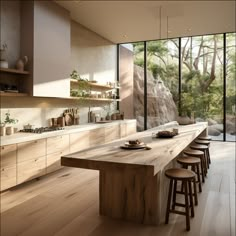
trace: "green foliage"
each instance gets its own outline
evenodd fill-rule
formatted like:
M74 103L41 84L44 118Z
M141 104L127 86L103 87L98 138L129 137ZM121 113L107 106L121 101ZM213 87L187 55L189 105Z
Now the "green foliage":
M5 117L4 124L15 124L19 121L18 120L10 117L10 113L8 111L6 114L5 112Z

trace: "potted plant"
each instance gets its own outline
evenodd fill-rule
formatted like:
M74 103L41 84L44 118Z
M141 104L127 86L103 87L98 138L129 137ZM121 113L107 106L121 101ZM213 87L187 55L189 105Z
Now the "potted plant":
M10 113L8 112L6 113L5 114L5 118L4 123L6 127L6 134L9 135L13 134L14 133L14 129L13 124L15 124L19 121L18 120L10 117Z

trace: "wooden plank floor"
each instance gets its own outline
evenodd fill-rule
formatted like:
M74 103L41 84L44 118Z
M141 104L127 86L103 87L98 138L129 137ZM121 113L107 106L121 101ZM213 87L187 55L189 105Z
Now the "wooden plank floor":
M185 232L185 219L183 216L171 214L169 223L168 225L162 224L158 226L148 226L114 220L99 215L98 210L98 171L70 168L65 168L57 172L44 177L37 181L33 181L21 185L1 194L1 236L23 235L26 236L50 236L52 235L61 236L147 236L161 235L162 236L178 236L182 235L205 236L235 236L235 143L230 143L212 142L211 147L211 154L212 162L206 182L203 186L203 192L199 194L199 204L195 209L195 216L191 221L191 232Z

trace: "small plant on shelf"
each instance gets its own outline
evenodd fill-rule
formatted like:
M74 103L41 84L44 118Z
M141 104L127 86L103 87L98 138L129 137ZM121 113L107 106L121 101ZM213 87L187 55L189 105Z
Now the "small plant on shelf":
M14 130L13 125L17 123L18 121L18 119L12 118L11 119L10 112L6 112L8 113L5 113L5 118L4 122L0 123L2 124L7 127L3 127L6 128L6 134L9 135L13 134L14 132Z
M70 78L78 81L78 88L76 89L71 89L71 96L76 97L89 97L91 92L91 89L89 83L87 79L83 79L76 70L73 70L71 74L70 73Z

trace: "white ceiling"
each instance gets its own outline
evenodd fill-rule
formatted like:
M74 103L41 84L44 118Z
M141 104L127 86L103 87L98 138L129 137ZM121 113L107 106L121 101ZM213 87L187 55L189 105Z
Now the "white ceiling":
M226 32L235 32L235 0L229 1L155 1L85 1L54 1L70 11L71 18L91 30L114 43L118 43L131 42L164 38L170 38L184 36L210 34Z

